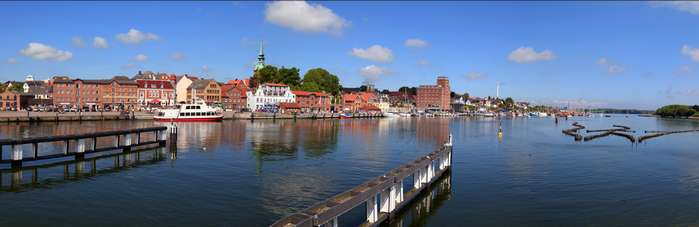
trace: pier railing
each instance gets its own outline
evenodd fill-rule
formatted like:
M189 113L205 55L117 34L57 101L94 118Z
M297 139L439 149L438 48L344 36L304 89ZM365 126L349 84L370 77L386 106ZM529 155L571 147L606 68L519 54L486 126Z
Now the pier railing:
M356 187L275 222L271 227L314 226L338 226L338 217L358 206L366 205L366 221L360 226L376 226L389 219L435 181L446 171L451 167L452 150L452 137L450 134L448 142L435 151L390 171L383 175L368 181ZM403 182L412 175L412 188L406 191Z
M130 151L132 147L154 144L161 146L165 146L167 138L166 130L170 129L170 133L176 133L176 128L173 126L169 127L153 127L133 129L110 131L70 135L51 136L15 139L4 139L0 140L0 163L11 163L11 167L21 167L23 162L65 157L74 156L76 160L83 159L86 154L101 152L112 150L121 150L125 152ZM63 142L64 146L63 152L43 155L39 153L39 144L44 143L52 143L55 142ZM105 147L98 147L97 138L113 137L113 145ZM11 147L11 154L10 159L3 159L3 148L7 146ZM142 134L151 133L155 135L154 140L146 141L142 140ZM32 144L31 155L24 154L23 145ZM73 152L70 151L71 141L74 141L76 148ZM91 149L86 147L86 140L92 140Z

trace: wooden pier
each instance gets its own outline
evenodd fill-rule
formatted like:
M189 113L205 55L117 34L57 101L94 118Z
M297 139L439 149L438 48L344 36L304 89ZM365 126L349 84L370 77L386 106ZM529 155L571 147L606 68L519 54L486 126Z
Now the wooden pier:
M80 134L14 139L6 139L0 140L0 163L10 163L13 168L20 167L26 162L69 157L74 157L75 161L84 159L86 154L117 150L124 152L128 152L137 147L154 144L165 147L168 136L168 130L172 138L177 132L176 127L172 125L168 127L154 127L122 130ZM57 143L63 143L63 151L58 153L46 154L40 154L39 144L46 143ZM97 142L98 138L106 138L112 138L112 146L99 147ZM5 147L10 147L10 159L3 158L3 152ZM141 137L145 134L154 134L153 139L147 141ZM31 145L30 151L26 152L22 149L27 145ZM85 146L89 140L90 147ZM72 152L71 146L76 146Z
M448 141L437 150L429 154L390 171L381 176L368 181L352 189L277 221L271 225L272 227L313 226L338 226L338 217L356 207L366 205L366 221L360 226L377 226L383 222L391 219L400 210L441 177L443 173L450 169L452 160L452 136L450 135ZM405 189L403 182L411 176L413 183L411 189Z

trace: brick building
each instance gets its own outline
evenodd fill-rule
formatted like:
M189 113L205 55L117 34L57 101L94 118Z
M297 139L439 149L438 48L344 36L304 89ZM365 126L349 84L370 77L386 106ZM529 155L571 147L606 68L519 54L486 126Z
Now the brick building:
M29 101L32 97L31 95L18 92L14 91L5 91L0 94L0 111L15 111L23 109L27 107Z
M59 107L64 107L81 108L94 110L107 107L114 108L118 107L126 109L133 108L137 105L137 94L138 86L136 82L124 77L117 76L109 80L90 80L62 78L55 79L53 82L53 105Z
M175 104L175 90L173 86L173 82L166 80L152 80L140 79L136 81L138 88L138 102L140 106L169 106Z
M443 76L439 76L437 79L437 85L423 85L419 86L417 90L416 103L416 108L419 110L433 109L436 110L448 111L451 109L450 102L450 92L449 81L447 77Z
M318 92L296 91L291 92L296 95L296 102L299 107L301 112L329 112L331 107L331 103L330 96L323 92Z
M249 84L249 80L239 80L230 80L225 84L221 85L221 101L225 108L236 111L240 111L245 108L247 108L247 94Z

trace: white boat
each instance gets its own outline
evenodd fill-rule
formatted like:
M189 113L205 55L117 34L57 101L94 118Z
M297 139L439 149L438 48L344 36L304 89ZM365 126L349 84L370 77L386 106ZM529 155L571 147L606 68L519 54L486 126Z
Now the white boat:
M191 104L181 104L172 109L162 109L157 111L154 117L155 120L163 122L202 122L221 121L223 118L223 114L221 110L217 108L209 107L204 101L198 100Z
M383 115L384 117L391 118L395 118L400 116L399 114L390 112L384 112Z
M411 117L413 116L409 113L400 113L399 115L402 117Z

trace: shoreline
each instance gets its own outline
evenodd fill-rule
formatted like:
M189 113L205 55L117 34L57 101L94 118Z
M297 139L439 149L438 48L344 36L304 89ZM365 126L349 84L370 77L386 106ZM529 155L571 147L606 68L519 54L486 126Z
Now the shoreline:
M153 114L145 112L136 112L128 114L123 114L119 112L69 112L65 113L51 112L25 112L0 112L0 123L31 122L50 122L73 121L99 121L122 120L153 120ZM231 120L236 119L240 120L291 119L339 119L339 113L314 113L294 114L284 113L286 114L254 113L248 112L242 113L224 112L224 120ZM381 113L354 113L351 118L379 118L384 116Z

